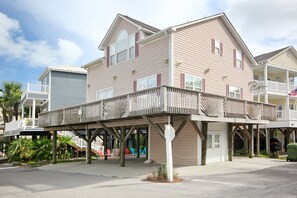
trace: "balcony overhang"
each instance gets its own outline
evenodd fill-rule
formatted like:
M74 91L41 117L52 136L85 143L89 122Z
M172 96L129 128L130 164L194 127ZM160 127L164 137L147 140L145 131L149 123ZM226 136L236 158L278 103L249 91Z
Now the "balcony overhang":
M61 130L66 127L83 127L96 124L99 122L121 122L124 124L131 119L133 123L142 116L158 117L175 116L185 116L189 119L212 122L216 121L218 122L266 124L271 120L276 120L276 107L273 105L250 101L241 100L218 95L199 92L166 86L162 86L116 97L72 107L52 111L39 114L39 127L43 127L47 129L54 129Z

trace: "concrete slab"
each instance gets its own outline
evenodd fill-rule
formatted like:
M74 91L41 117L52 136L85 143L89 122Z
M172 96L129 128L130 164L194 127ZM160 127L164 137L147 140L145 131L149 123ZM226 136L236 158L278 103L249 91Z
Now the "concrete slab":
M110 159L106 161L101 159L96 160L92 160L92 164L87 164L83 161L75 162L52 164L47 165L37 168L43 170L47 170L63 172L76 173L109 177L116 178L138 178L142 179L155 170L156 171L160 164L144 164L145 159L127 158L126 161L126 167L120 167L119 163L119 159ZM250 159L246 157L235 157L233 162L228 162L230 161L215 163L211 163L204 166L186 166L178 165L174 166L175 170L181 178L187 179L188 178L197 178L198 176L213 175L218 174L247 172L270 168L280 166L287 164L293 163L295 162L287 162L284 160L273 159L259 158L254 158Z

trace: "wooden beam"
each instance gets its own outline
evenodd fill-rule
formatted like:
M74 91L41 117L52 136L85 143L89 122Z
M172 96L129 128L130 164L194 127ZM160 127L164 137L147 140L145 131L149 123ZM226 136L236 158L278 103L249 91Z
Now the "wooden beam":
M165 140L164 132L160 127L160 126L154 123L146 116L142 116L142 117L149 125L150 126Z
M101 131L103 129L100 130L98 127L94 132L94 133L90 140L92 142L98 135Z
M233 145L234 147L233 138L233 128L232 130L233 126L232 123L228 123L228 131L227 135L228 141L228 159L229 161L233 161Z
M201 165L206 165L207 153L207 135L208 127L208 123L203 121L202 124L202 133L204 137L202 141L202 156ZM195 124L197 127L196 123Z
M88 129L86 129L87 144L86 153L86 162L87 164L91 164L91 140L90 142L91 138L91 131Z
M260 154L260 132L259 125L256 125L256 156L259 156Z
M121 141L121 138L112 130L103 123L101 122L97 122L98 124L102 126L102 128L103 128L111 134L117 139Z
M252 139L248 129L246 128L245 124L240 125L244 128L242 130L239 126L239 128L247 137L249 141L250 140ZM249 125L250 127L250 124Z
M120 165L121 167L125 167L125 152L126 142L124 141L123 140L120 144ZM124 140L125 140L126 133L126 129L127 128L123 127L121 129L121 139Z
M239 136L243 141L244 139L244 138L237 130L235 134Z
M248 127L248 131L251 138L250 138L248 142L249 142L249 158L253 158L253 124L249 124Z
M135 127L136 126L132 126L128 132L129 133L125 134L124 142L126 142L132 132L134 131Z
M53 131L53 144L52 153L53 157L52 155L53 158L52 163L55 164L57 163L57 158L56 160L57 154L57 131Z
M104 160L107 160L108 159L107 150L107 137L108 133L105 129L104 139L103 143L104 141Z
M123 141L121 138L121 134L119 133L117 128L116 127L112 127L112 129L114 133L114 135L115 133L118 138L119 136L119 139L117 140ZM122 126L121 129L123 130Z
M76 130L71 127L72 126L66 126L69 127L71 129L74 134L87 142L87 139Z
M183 121L182 122L179 126L175 133L175 138L174 139L178 136L183 128L187 122L187 120Z
M201 141L205 140L206 138L200 130L196 123L196 121L190 121L196 132L197 132L201 139Z

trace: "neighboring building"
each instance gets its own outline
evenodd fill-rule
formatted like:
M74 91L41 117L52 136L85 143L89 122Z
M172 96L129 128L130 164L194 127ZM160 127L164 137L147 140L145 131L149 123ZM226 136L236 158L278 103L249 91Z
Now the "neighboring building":
M162 163L166 161L165 152L164 125L171 122L176 131L176 137L173 143L173 159L175 164L203 164L213 162L231 160L233 147L232 142L233 133L238 130L244 131L247 136L252 136L252 125L268 123L268 119L274 119L275 107L253 102L252 82L253 78L253 67L256 63L252 55L224 13L160 30L124 15L118 14L102 41L98 49L105 51L105 58L95 60L85 65L88 72L88 79L87 104L79 107L73 107L73 110L79 108L79 116L71 113L71 109L59 110L64 116L57 117L58 110L41 114L41 125L48 129L58 130L72 126L78 129L86 128L95 130L103 128L121 140L114 127L125 127L131 130L135 128L148 132L148 158L154 161ZM251 137L249 145L254 145ZM48 120L54 116L55 121Z
M38 113L70 106L81 104L86 102L87 71L82 68L74 66L49 66L45 70L39 78L40 84L32 84L28 83L26 88L23 92L21 99L21 107L22 111L21 119L6 124L4 136L24 135L43 135L46 133L43 128L38 127ZM27 107L28 111L28 116L25 116L25 111Z
M296 79L297 75L297 53L294 47L290 46L278 50L260 55L255 57L255 58L258 63L254 69L254 100L269 103L275 104L277 107L277 121L273 121L266 125L260 127L262 128L271 129L270 132L271 134L276 128L283 133L285 138L282 139L285 149L290 140L290 133L291 135L291 141L295 141L296 137L297 125L297 83Z

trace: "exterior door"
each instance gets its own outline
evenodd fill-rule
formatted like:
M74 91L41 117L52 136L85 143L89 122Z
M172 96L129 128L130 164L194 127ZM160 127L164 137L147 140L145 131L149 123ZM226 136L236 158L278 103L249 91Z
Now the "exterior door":
M222 150L221 139L221 135L217 132L210 132L207 136L207 163L217 162L221 162L222 160Z

